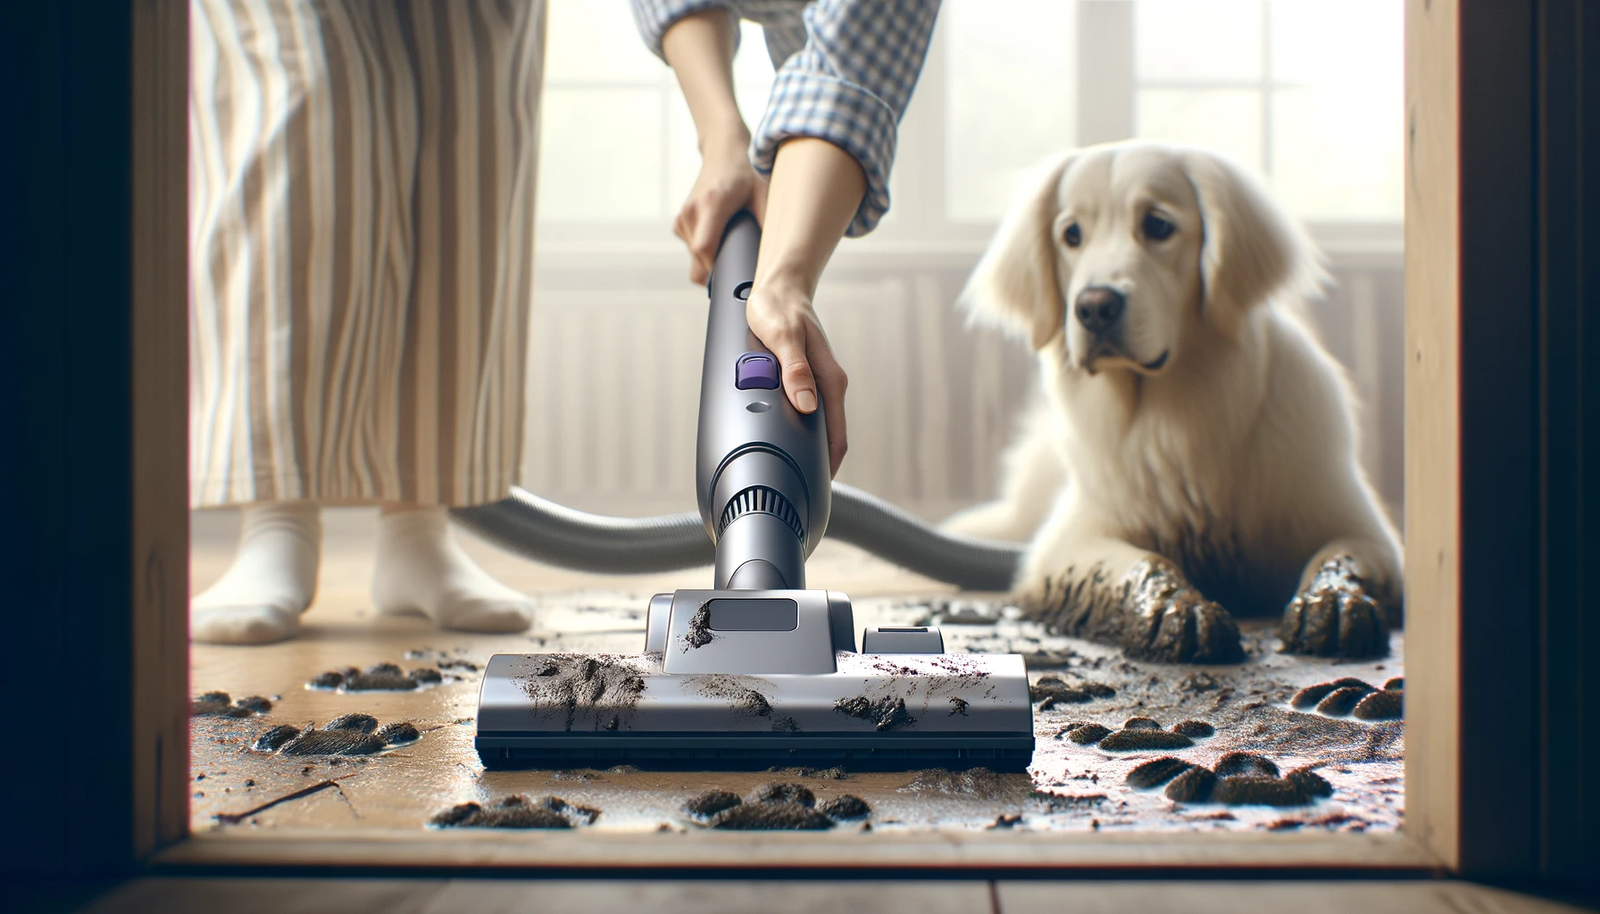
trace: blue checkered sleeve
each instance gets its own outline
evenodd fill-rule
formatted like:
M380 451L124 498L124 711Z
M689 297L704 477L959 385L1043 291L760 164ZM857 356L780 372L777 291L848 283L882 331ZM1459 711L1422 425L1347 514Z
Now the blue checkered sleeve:
M797 17L801 4L771 0L632 0L635 20L647 46L660 57L662 37L669 26L684 15L706 8L726 8L731 15L760 22L777 72L765 113L753 136L750 152L752 164L761 174L770 174L779 145L793 137L821 138L845 150L860 162L868 188L846 235L858 236L870 233L890 207L888 184L896 149L897 129L921 71L939 8L939 0L815 0Z
M918 79L938 12L939 0L820 0L805 10L806 45L778 69L766 111L752 141L751 160L757 171L769 175L780 143L795 137L816 137L835 144L856 158L866 175L867 191L846 235L859 236L870 232L890 207L888 184L896 150L897 128Z

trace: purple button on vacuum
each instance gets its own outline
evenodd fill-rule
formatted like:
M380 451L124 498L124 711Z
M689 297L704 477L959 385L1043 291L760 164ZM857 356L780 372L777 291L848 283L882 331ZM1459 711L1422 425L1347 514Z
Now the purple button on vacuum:
M741 389L779 389L779 367L775 358L769 354L752 352L740 356L736 364L736 388Z

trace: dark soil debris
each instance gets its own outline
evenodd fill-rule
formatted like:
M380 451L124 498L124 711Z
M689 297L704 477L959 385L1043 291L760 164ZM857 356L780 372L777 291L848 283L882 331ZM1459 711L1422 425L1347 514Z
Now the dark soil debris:
M743 804L730 808L716 815L710 823L713 828L735 830L825 830L833 827L834 821L817 810L797 803L774 802Z
M1155 729L1136 728L1117 730L1104 737L1098 744L1100 749L1107 751L1123 751L1177 749L1193 746L1193 741L1183 734Z
M1333 681L1317 684L1302 689L1292 697L1290 703L1292 707L1298 710L1307 710L1313 708L1330 694L1337 690L1348 687L1357 687L1369 692L1373 689L1369 684L1359 679L1347 677Z
M1370 721L1397 720L1403 718L1404 687L1386 689L1367 694L1356 704L1351 713L1357 719Z
M914 724L916 719L908 713L903 697L895 696L872 700L859 695L852 697L838 700L835 705L835 710L850 717L872 721L878 731L888 731L900 726Z
M686 802L685 809L692 815L703 817L708 817L742 804L742 798L733 792L722 790L712 790L697 795Z
M1219 778L1212 791L1211 799L1215 802L1231 805L1306 806L1313 800L1299 784L1274 777L1245 775Z
M364 672L352 667L337 671L328 671L320 674L307 682L307 688L349 691L413 691L424 685L438 684L444 678L436 669L424 668L414 670L409 674L405 673L398 664L390 662L380 662L370 667Z
M1209 769L1197 766L1185 771L1168 783L1164 792L1166 797L1176 802L1185 802L1194 803L1205 802L1209 799L1218 780L1217 775Z
M1331 717L1341 717L1348 716L1357 704L1367 695L1375 691L1371 686L1364 684L1360 687L1352 686L1338 689L1330 693L1316 705L1317 712Z
M715 637L710 628L710 621L709 604L703 604L690 619L685 637L686 645L685 652L692 648L698 648L710 643Z
M1066 732L1067 738L1076 744L1087 745L1098 743L1113 731L1099 723L1089 723Z
M1213 769L1219 777L1256 776L1275 778L1279 777L1279 768L1270 760L1257 754L1245 752L1228 752L1220 757Z
M1126 777L1125 782L1128 786L1141 789L1156 787L1169 781L1181 774L1196 767L1193 763L1171 756L1165 756L1144 763L1133 769Z
M1193 738L1205 738L1213 736L1216 732L1214 726L1204 721L1194 720L1185 720L1174 725L1171 731Z
M566 729L606 730L620 728L638 704L645 690L644 678L638 670L624 661L611 655L551 654L539 658L539 665L528 675L519 676L516 681L540 711L554 711L564 715Z
M360 713L348 713L332 720L325 724L322 729L328 731L344 730L353 731L365 734L372 733L378 728L378 720L371 715Z
M841 821L865 818L871 814L871 808L863 799L851 794L842 794L824 802L817 807L818 811L835 820Z
M770 782L756 787L749 798L752 803L772 803L781 802L794 803L811 808L815 803L815 797L812 791L804 785L790 782Z
M1158 730L1162 728L1159 723L1153 719L1143 716L1130 718L1124 722L1122 729L1147 729Z
M268 713L272 708L272 702L263 696L248 696L234 701L228 693L219 691L205 692L191 701L191 716L200 717L217 717L246 718Z
M288 725L277 725L261 733L252 744L252 748L257 751L270 752L276 751L300 734L299 728Z
M549 806L547 801L532 804L525 796L507 796L488 808L474 802L460 804L434 816L430 824L439 827L471 827L529 829L570 829L574 825L565 815Z

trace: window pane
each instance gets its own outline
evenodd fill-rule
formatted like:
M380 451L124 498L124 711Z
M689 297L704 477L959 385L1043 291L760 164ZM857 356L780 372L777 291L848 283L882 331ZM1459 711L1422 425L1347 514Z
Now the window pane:
M1138 0L1135 12L1136 77L1141 81L1256 80L1262 77L1261 0Z
M1077 109L1076 50L1076 4L1059 0L1010 0L1002 5L976 0L946 0L941 10L941 28L947 37L945 152L946 211L953 221L986 221L1000 217L1010 201L1018 175L1047 156L1075 145Z
M1298 2L1273 2L1274 76L1290 85L1274 93L1272 113L1274 186L1280 198L1302 218L1329 220L1399 220L1403 212L1404 101L1403 8L1386 0L1345 0L1339 4Z
M1226 155L1247 169L1260 175L1262 168L1262 133L1260 92L1244 90L1196 90L1146 89L1138 91L1136 125L1138 138L1186 144L1207 148Z
M646 48L640 38L627 4L622 2L594 2L590 0L550 0L548 7L548 27L545 64L545 80L553 85L576 80L585 83L656 83L670 71Z
M663 131L660 89L548 89L542 95L539 206L540 220L566 222L651 220L662 217Z

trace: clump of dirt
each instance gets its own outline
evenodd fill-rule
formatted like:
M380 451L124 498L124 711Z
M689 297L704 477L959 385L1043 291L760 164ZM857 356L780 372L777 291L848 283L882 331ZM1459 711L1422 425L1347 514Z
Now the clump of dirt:
M1112 732L1099 741L1098 747L1105 751L1165 750L1185 748L1195 745L1191 738L1182 734L1158 729L1138 728L1123 728Z
M906 708L904 698L899 696L884 697L875 700L859 695L854 697L839 699L833 709L850 717L872 721L877 731L889 731L901 726L908 726L915 723L915 718L910 715Z
M1098 743L1113 731L1099 723L1087 723L1067 731L1066 735L1069 740L1080 745L1090 745Z
M967 701L957 697L952 697L948 699L952 709L948 711L949 716L967 716L969 705Z
M1279 628L1281 652L1347 658L1381 657L1387 654L1389 637L1387 611L1369 591L1353 556L1337 555L1326 560L1307 587L1290 601Z
M418 668L407 673L397 664L390 662L380 662L363 671L353 667L321 673L306 683L308 689L352 692L359 691L413 691L424 686L438 684L443 681L443 676L438 670L430 668Z
M733 830L825 830L833 827L833 820L814 809L797 803L775 802L743 804L728 809L716 815L710 823L713 828Z
M725 700L736 714L743 716L771 718L773 711L770 701L762 690L776 688L770 681L751 676L724 674L714 674L693 677L685 683L703 697Z
M394 746L406 744L417 741L421 734L414 724L406 721L400 721L383 726L375 734L378 738L383 740L387 746Z
M274 752L300 734L299 728L288 725L277 725L261 733L252 744L252 748L257 751Z
M1219 778L1211 792L1211 799L1215 802L1231 805L1301 806L1311 802L1309 795L1297 784L1278 778L1253 775Z
M1217 780L1217 775L1209 769L1198 766L1194 766L1179 775L1168 784L1164 792L1168 798L1177 802L1199 803L1208 800Z
M1127 719L1123 724L1122 729L1127 730L1139 729L1160 730L1161 728L1160 724L1153 719L1148 717L1137 716Z
M1316 773L1310 766L1294 769L1286 775L1284 780L1294 784L1310 796L1323 798L1332 796L1333 792L1332 786L1327 780Z
M1197 720L1185 720L1176 724L1171 728L1173 732L1182 734L1191 738L1207 738L1213 736L1216 732L1214 726L1208 722Z
M1165 756L1144 763L1136 767L1126 776L1125 783L1131 787L1142 789L1158 786L1197 766L1190 762L1171 756Z
M712 642L715 637L710 628L709 604L702 604L690 619L685 637L686 644L684 651L701 647Z
M730 808L741 805L743 801L738 795L732 792L723 790L711 790L695 796L686 802L685 808L690 814L701 817L709 817Z
M291 756L355 756L376 754L392 747L415 741L421 737L415 726L407 722L397 722L379 729L377 719L368 714L352 713L333 719L320 729L308 728L304 730L288 725L275 726L261 733L252 744L253 750Z
M1235 751L1226 753L1219 758L1212 770L1220 777L1255 776L1278 778L1280 773L1277 765L1265 757L1252 753Z
M527 829L569 829L574 827L573 818L582 819L586 825L599 815L599 811L588 807L573 806L556 797L547 797L537 802L530 802L526 796L512 795L503 798L491 806L486 807L474 802L459 804L434 816L430 822L432 826L462 828L473 827Z
M371 715L362 713L348 713L332 720L325 724L322 729L330 731L339 730L347 730L359 732L364 734L374 732L378 726L378 720Z
M455 658L437 660L436 666L440 669L456 671L475 672L479 669L478 665L471 661L465 659Z
M554 710L564 714L566 730L571 730L581 722L587 730L617 730L636 708L645 690L644 678L638 670L615 655L550 654L538 657L530 670L514 679L533 702L537 710Z
M800 783L770 782L756 787L751 794L750 802L758 803L792 802L808 807L815 806L814 792Z
M228 693L220 691L205 692L191 701L191 717L217 717L246 718L267 714L272 708L272 701L262 696L249 696L234 700Z
M1393 689L1388 688L1366 695L1352 710L1351 714L1355 718L1368 721L1397 720L1403 718L1404 686Z
M1404 681L1402 677L1390 678L1381 690L1371 684L1357 678L1348 677L1303 688L1290 699L1290 706L1301 711L1314 711L1322 716L1340 718L1349 716L1364 721L1385 721L1398 720L1403 717Z
M1060 705L1086 703L1095 699L1115 696L1116 692L1111 686L1098 682L1085 682L1074 686L1067 683L1058 676L1048 675L1042 677L1030 687L1030 699L1035 702L1040 702L1039 710L1048 710Z
M851 794L843 794L822 803L817 809L825 815L837 821L844 821L865 818L871 814L871 808L863 799Z

